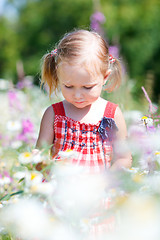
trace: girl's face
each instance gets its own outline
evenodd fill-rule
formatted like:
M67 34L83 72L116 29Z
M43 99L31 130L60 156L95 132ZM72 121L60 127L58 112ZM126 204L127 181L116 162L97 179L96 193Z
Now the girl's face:
M58 77L61 89L63 95L66 100L67 101L72 104L76 107L79 108L83 108L89 105L90 105L98 99L101 93L102 87L105 82L105 79L103 75L99 75L96 77L91 76L87 71L86 69L81 66L76 66L70 65L67 63L63 63L59 66L58 71Z

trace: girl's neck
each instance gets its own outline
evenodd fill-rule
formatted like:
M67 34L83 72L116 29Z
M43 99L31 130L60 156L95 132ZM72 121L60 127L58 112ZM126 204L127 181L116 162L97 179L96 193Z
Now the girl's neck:
M107 101L101 98L98 98L95 102L90 105L87 106L81 109L82 108L77 108L73 105L65 100L63 102L64 109L65 111L65 115L70 118L76 121L80 121L78 122L89 124L87 123L96 124L102 119L106 105Z

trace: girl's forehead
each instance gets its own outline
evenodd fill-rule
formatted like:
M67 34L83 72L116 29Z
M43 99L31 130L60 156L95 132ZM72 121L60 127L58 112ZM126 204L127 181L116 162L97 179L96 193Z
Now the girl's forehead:
M58 73L59 73L58 75L60 83L65 84L67 84L77 86L87 86L99 83L102 81L102 76L96 77L92 75L88 72L84 66L80 66L68 64L62 64L59 68Z
M64 62L62 61L58 66L58 74L63 75L75 75L73 74L81 75L81 76L90 78L90 80L98 77L101 77L100 71L97 71L96 67L92 65L92 66L89 64L84 63L86 62L74 64L66 62Z
M81 76L90 78L91 77L89 73L83 65L74 65L67 63L61 63L58 68L58 71L61 76L63 75L68 76L80 75Z

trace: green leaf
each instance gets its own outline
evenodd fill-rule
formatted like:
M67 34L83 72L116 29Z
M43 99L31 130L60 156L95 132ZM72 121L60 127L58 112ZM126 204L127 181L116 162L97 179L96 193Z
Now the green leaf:
M25 191L21 190L19 191L18 191L14 193L10 194L10 196L18 195L24 193L24 192Z
M16 195L21 194L25 191L21 190L16 192L15 192L11 194L7 194L0 199L0 201L8 201L11 197Z
M22 178L17 182L20 183L23 181L24 181L25 178L24 177Z
M8 201L10 198L10 194L7 194L1 198L0 201Z

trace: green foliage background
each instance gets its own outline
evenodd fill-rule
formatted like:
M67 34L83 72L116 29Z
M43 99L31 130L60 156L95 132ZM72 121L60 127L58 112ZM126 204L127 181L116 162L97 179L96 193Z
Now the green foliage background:
M23 62L26 75L33 75L36 83L38 83L40 68L40 60L45 53L51 50L63 35L67 32L77 28L90 28L90 16L97 10L102 12L106 18L106 22L102 25L107 39L110 44L119 46L120 50L120 54L125 63L128 78L134 80L133 94L137 96L141 85L145 85L148 74L152 79L153 95L152 97L155 102L159 102L160 91L159 86L160 70L159 66L160 62L160 33L159 29L160 23L160 0L101 0L101 2L97 0L22 0L6 0L6 3L15 7L18 15L14 18L9 18L7 12L0 16L0 78L10 79L17 81L16 65L17 61L22 60Z

